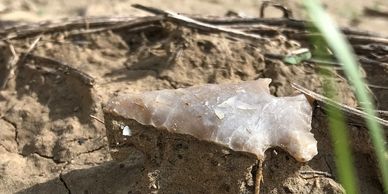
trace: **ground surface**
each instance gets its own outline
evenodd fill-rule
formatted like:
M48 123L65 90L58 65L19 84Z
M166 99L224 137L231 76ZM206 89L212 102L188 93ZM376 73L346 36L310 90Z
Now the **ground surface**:
M233 11L246 16L259 16L259 7L263 1L259 0L241 0L237 1L231 0L200 0L196 1L184 0L178 3L168 0L155 1L157 0L125 0L115 1L93 0L78 1L74 0L60 0L56 1L44 0L34 0L30 1L18 0L0 0L0 19L4 21L35 21L48 20L72 16L101 16L122 15L126 16L139 15L145 15L144 12L131 8L130 4L139 3L146 5L150 5L164 9L169 9L177 12L197 14L216 15L223 15L228 11ZM369 1L359 0L341 0L334 3L330 0L324 0L322 1L334 18L339 22L341 26L349 26L372 31L378 31L387 35L388 33L388 21L383 17L373 17L364 13L365 7L387 10L388 3L384 0L373 0ZM306 16L301 5L301 1L290 1L278 0L274 2L279 2L288 5L294 12L295 17L302 18ZM277 16L281 15L279 11L272 10L265 13L269 16Z
M45 56L65 63L87 74L95 80L95 85L91 85L74 74L62 71L48 60L43 60L38 57L23 57L17 68L16 75L11 77L6 86L0 93L0 193L27 192L49 192L66 193L70 190L75 193L84 192L109 192L105 187L111 187L113 193L122 193L122 185L127 184L126 179L136 179L133 174L141 174L137 159L124 165L112 162L108 151L104 125L89 117L90 114L102 119L101 103L106 102L112 94L122 91L140 91L184 87L206 83L220 83L268 77L272 78L271 92L278 96L292 95L295 91L290 87L289 82L297 82L317 92L322 92L321 83L316 68L307 65L297 66L289 66L275 60L266 59L262 53L284 53L300 46L280 36L274 36L268 45L254 45L241 41L236 41L223 34L214 34L202 33L166 23L163 29L158 28L145 32L121 30L82 34L53 33L42 36L31 53L37 56ZM4 25L22 21L34 21L78 15L83 16L121 14L119 15L145 14L134 10L129 5L134 1L116 1L109 5L104 1L0 1L4 8L0 12L0 17ZM292 160L290 168L298 166L286 153L281 153L279 157L272 153L268 165L267 172L273 173L273 177L263 177L268 181L280 176L279 186L268 184L265 191L276 193L309 191L313 188L328 188L327 192L338 192L340 188L335 181L335 177L307 180L296 175L288 176L289 171L282 172L287 166L274 165ZM248 15L258 15L259 2L243 1L237 4L231 1L183 1L179 4L170 2L138 1L137 2L188 13L223 15L229 10ZM348 4L328 5L342 25L354 25L354 16L359 17L359 28L388 34L387 21L380 19L361 16L364 1L360 1L356 7L340 9ZM372 159L364 145L356 145L360 159L357 162L365 178L363 182L364 189L372 193L379 193L381 188L372 166L368 165ZM332 159L326 160L330 146L325 136L321 136L323 154L306 168L319 169L335 174ZM346 81L337 78L340 101L351 106L357 105L352 92ZM32 37L10 41L17 53L26 52L36 37ZM383 75L374 68L365 67L367 73L380 85L386 83ZM1 50L0 61L4 64L12 57L8 45L4 43ZM376 94L376 99L383 99L388 93L381 92ZM294 4L296 15L302 16L303 12ZM378 100L381 108L388 108L388 103ZM5 69L0 67L1 83L5 75ZM322 130L327 128L318 124L313 129ZM368 2L369 6L373 6L376 2Z

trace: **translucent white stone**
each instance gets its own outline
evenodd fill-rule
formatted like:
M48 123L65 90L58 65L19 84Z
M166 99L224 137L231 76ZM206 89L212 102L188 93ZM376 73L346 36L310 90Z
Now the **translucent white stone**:
M140 93L121 94L113 98L107 103L105 110L109 111L127 118L135 120L142 124L166 129L171 132L188 134L200 139L215 142L226 146L234 150L253 153L260 159L264 159L264 153L268 148L277 146L283 148L299 161L307 161L313 158L317 153L317 143L311 131L312 108L304 95L285 97L274 97L269 92L269 84L272 79L261 79L254 81L248 81L235 84L209 84L181 89L152 91Z
M123 130L122 133L123 136L131 136L132 135L131 132L130 128L127 126L125 126L121 129Z

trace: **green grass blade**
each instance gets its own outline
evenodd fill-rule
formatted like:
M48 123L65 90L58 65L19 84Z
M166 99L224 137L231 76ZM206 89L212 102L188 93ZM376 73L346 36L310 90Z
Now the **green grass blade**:
M356 172L354 166L351 149L349 143L348 132L346 122L343 114L337 107L331 106L326 106L327 110L329 129L332 144L334 149L336 166L340 181L348 194L354 194L359 192L357 185L356 176L355 177ZM335 91L335 84L333 71L334 73L335 71L333 67L330 69L324 69L320 68L319 73L323 80L322 84L323 84L324 91L324 95L334 100L338 100L338 95ZM317 49L313 50L313 55L322 58L327 58L330 53L326 50L327 44L323 37L315 37L310 40L313 45L321 45ZM310 26L310 31L313 33L318 33L318 30L314 26Z
M385 157L385 145L384 147L385 140L381 126L374 120L371 116L375 114L374 110L374 106L368 93L365 87L365 83L362 79L360 73L357 68L357 62L350 46L347 42L334 23L316 0L304 0L304 4L306 7L312 21L321 32L328 44L336 55L336 56L343 66L346 75L356 89L355 91L357 98L365 112L371 117L366 117L366 122L369 129L379 166L382 177L382 181L385 192L388 193L388 163Z
M328 106L327 109L328 118L329 122L330 134L334 149L335 155L335 160L340 181L347 193L348 194L354 194L358 193L358 188L356 182L355 169L353 165L354 164L349 143L347 127L344 116L341 111L337 108L333 106ZM333 99L335 98L334 89L335 85L333 79L326 79L327 84L324 84L325 95Z

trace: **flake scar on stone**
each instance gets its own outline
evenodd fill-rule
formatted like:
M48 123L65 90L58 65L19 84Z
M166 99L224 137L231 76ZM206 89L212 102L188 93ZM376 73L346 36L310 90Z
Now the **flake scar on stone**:
M109 101L106 106L106 111L126 118L135 120L144 125L149 125L175 133L188 134L199 139L217 143L228 147L236 151L250 152L256 155L259 159L263 160L265 156L264 152L270 147L280 147L288 152L297 160L303 162L311 160L317 153L317 142L311 132L312 108L304 95L281 97L272 96L269 92L269 84L272 79L260 79L253 81L248 81L232 84L210 84L180 89L152 91L140 93L120 94ZM131 136L131 129L127 126L122 126L122 136Z

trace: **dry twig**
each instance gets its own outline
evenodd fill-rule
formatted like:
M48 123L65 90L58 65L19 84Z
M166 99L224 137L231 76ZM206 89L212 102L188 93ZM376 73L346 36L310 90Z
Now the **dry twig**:
M212 31L225 33L231 35L240 37L245 38L249 38L257 41L264 42L268 42L269 40L260 36L261 35L253 34L249 34L239 30L217 26L199 21L194 19L187 16L178 14L171 11L166 11L155 8L145 6L137 4L134 4L133 7L149 12L156 14L162 14L167 18L177 21L185 25L190 27L194 27L203 30Z
M21 38L31 36L38 34L42 34L60 31L76 29L86 29L86 31L91 30L97 28L101 28L98 31L110 30L128 27L134 27L156 23L160 22L164 18L160 16L151 16L149 17L134 18L132 17L99 17L79 18L81 17L73 18L68 18L59 20L51 21L36 23L25 25L13 26L0 31L1 40L8 40L17 38Z
M315 178L320 177L333 178L333 177L330 173L321 171L312 170L310 171L300 171L299 173L302 178L307 179ZM308 176L309 175L311 176Z
M97 117L93 115L89 115L89 116L102 124L105 125L104 121L101 120L103 119L100 119Z
M364 10L364 14L366 15L378 17L387 17L388 19L388 9L381 8L377 9L369 7L365 7Z
M93 86L95 81L94 78L87 74L74 68L69 65L51 58L24 53L22 53L23 58L30 59L34 60L36 62L44 66L44 65L57 70L61 72L66 75L70 75L81 80L84 83L89 86Z
M1 89L5 89L6 86L9 80L13 78L15 76L15 72L17 68L17 64L19 60L19 55L17 55L15 50L12 44L8 43L8 48L10 52L12 55L11 59L8 62L6 66L7 71L8 71L5 76L4 80L2 84Z
M292 83L291 86L297 90L310 97L318 101L318 102L321 106L321 107L325 109L325 105L333 106L338 108L346 113L349 119L351 119L357 124L363 125L362 120L368 117L370 117L370 115L369 115L363 111L354 108L340 103L333 100L322 95L316 93L295 83ZM372 116L372 118L385 127L388 127L388 121L378 117L374 116Z
M259 194L260 192L261 181L262 182L264 182L263 175L263 162L259 160L258 163L259 161L258 167L256 171L255 189L255 194Z

